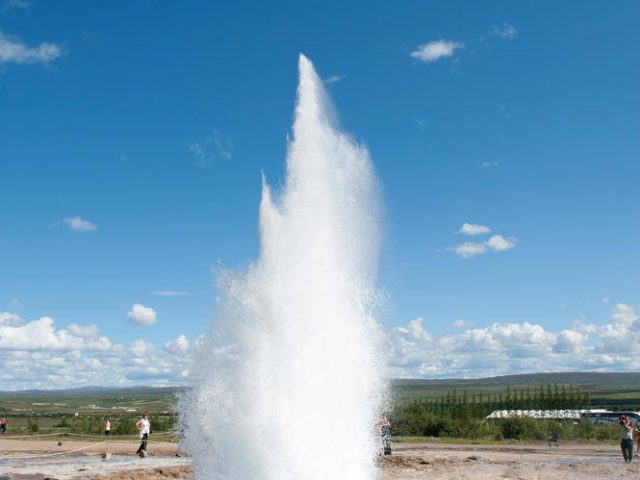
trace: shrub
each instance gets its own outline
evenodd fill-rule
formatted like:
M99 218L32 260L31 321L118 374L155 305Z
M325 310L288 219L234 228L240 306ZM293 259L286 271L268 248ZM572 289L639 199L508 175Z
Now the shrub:
M37 422L37 421L32 418L29 418L27 422L27 431L34 433L39 431L39 426Z

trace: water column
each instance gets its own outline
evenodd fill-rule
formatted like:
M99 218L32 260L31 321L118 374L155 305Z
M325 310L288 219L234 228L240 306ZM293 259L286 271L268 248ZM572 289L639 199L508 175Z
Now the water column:
M367 150L339 130L333 108L322 83L311 62L301 54L299 61L299 86L292 140L288 146L286 179L283 190L274 194L264 178L260 211L260 257L245 270L220 272L217 282L220 301L210 335L199 352L193 370L193 387L180 403L181 419L186 434L186 448L193 454L196 479L257 480L371 480L376 478L376 441L372 428L384 400L384 371L378 326L371 313L375 302L375 278L379 245L377 180Z

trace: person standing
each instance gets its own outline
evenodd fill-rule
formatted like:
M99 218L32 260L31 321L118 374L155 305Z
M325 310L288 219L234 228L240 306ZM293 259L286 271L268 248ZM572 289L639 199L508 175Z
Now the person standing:
M2 418L1 420L0 418L0 434L4 434L6 431L7 426L7 422L6 419Z
M146 457L147 453L147 444L151 430L151 425L149 420L149 416L148 412L144 412L143 417L135 424L138 429L141 442L136 454L142 457Z
M103 423L104 433L105 436L110 436L111 428L110 420L107 418L106 418Z
M621 443L620 443L623 456L625 462L631 462L633 457L633 425L629 418L625 415L621 415L618 421L620 425L621 429Z

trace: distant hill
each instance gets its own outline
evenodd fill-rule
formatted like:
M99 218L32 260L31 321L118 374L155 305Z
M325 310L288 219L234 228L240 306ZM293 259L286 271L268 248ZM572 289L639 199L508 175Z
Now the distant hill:
M397 379L392 381L392 394L395 399L401 401L429 397L439 397L454 389L459 392L466 391L471 395L482 393L487 394L502 392L508 387L512 389L525 389L537 385L556 384L572 385L590 393L594 406L640 407L640 372L555 372L511 375L474 379Z
M38 389L0 392L0 396L5 397L17 396L21 397L28 396L35 396L33 397L46 396L64 397L69 396L93 396L95 395L108 396L150 394L156 394L160 395L167 394L173 394L184 390L186 387L160 387L142 386L120 387L87 386L78 388L47 390Z
M554 373L540 373L509 375L474 379L396 379L392 381L393 386L399 388L424 388L428 387L469 388L479 387L484 388L492 386L504 387L509 386L517 386L524 387L539 384L555 383L576 385L586 389L627 388L640 388L640 372L556 372Z
M454 389L461 391L466 389L469 393L476 392L486 392L501 391L508 386L512 388L525 388L535 385L557 384L574 385L590 392L617 390L640 390L640 372L558 372L554 373L532 373L494 377L465 379L456 378L434 379L393 379L390 384L394 394L402 396L424 396L433 397ZM50 396L54 397L67 396L77 396L158 395L171 395L184 390L188 387L151 387L140 385L129 387L102 387L94 386L56 390L24 390L12 392L0 392L0 396L4 397L17 396Z

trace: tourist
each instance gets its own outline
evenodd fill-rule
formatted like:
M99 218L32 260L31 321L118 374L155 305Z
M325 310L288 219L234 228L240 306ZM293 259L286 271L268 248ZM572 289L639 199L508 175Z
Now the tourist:
M109 420L108 418L103 422L104 434L106 436L110 436L111 429L111 425Z
M0 434L4 434L6 431L7 427L7 423L6 419L2 418L1 420L0 418Z
M635 439L637 447L636 446L636 451L635 455L636 457L640 457L640 422L637 422L634 428L634 435L633 435Z
M389 439L391 427L391 423L389 421L386 416L382 415L378 417L375 423L375 433L379 444L379 448L378 455L391 455L391 445Z
M136 453L138 455L142 457L146 457L147 453L147 443L151 430L151 426L150 422L148 418L149 416L148 412L144 412L143 418L137 421L135 425L138 428L141 441L141 443Z
M620 443L623 455L624 461L627 462L631 462L633 457L633 432L634 428L632 423L626 415L621 415L618 420L621 428L621 443Z

